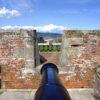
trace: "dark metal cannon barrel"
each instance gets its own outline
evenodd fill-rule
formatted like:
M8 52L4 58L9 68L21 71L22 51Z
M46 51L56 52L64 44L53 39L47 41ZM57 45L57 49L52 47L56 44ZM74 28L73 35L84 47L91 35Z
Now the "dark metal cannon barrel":
M58 69L57 66L51 63L49 63L45 64L41 69L42 79L42 81L39 88L38 89L35 94L35 99L33 100L71 100L67 90L66 90L59 80L58 75L57 77L58 73Z

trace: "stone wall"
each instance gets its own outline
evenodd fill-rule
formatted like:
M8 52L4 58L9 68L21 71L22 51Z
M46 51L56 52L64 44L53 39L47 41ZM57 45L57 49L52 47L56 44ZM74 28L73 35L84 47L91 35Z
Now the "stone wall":
M30 88L34 88L34 87L37 82L33 83L36 72L36 66L38 66L40 61L39 56L37 41L37 35L35 30L29 30L31 31L26 30L10 31L9 30L7 31L0 32L0 59L1 75L1 88Z
M65 86L69 88L73 88L78 87L76 88L92 87L93 85L94 78L96 65L100 64L100 36L99 38L100 31L96 31L98 32L95 34L96 30L91 31L89 30L85 31L87 30L66 30L64 36L63 34L62 43L62 47L60 59L60 63L59 64L63 70L64 69L67 73L68 74L62 75L62 81L64 82Z
M69 31L65 31L65 33L62 38L62 43L61 48L62 46L61 52L49 52L51 53L44 52L40 53L41 56L47 61L43 62L45 63L49 62L54 63L58 66L60 74L59 76L63 83L66 88L84 88L93 87L93 83L95 78L95 69L97 65L100 65L100 31L96 30L67 30ZM14 31L7 31L9 30L0 32L0 70L1 88L4 89L27 89L36 88L38 87L40 82L40 78L41 78L39 74L37 74L37 69L38 69L41 70L37 67L41 67L42 66L38 66L40 61L40 59L38 47L37 42L37 36L36 31L31 30L31 31L24 30Z

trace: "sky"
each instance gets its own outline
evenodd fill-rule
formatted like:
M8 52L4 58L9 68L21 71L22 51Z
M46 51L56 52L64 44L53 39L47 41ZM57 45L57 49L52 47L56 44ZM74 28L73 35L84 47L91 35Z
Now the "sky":
M4 28L5 29L14 27L12 28L36 28L37 30L44 31L50 31L48 32L59 30L57 31L61 31L65 29L99 29L100 27L100 0L0 0L0 28Z

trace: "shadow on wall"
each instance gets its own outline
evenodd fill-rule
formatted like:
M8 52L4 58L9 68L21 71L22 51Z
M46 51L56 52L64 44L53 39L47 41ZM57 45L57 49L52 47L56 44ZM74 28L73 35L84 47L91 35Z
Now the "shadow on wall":
M42 64L46 62L48 60L46 58L40 55L40 64Z

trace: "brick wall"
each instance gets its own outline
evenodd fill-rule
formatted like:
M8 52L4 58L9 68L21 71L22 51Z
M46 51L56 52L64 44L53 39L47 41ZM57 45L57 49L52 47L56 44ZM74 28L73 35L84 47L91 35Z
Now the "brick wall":
M65 35L64 35L62 43L62 50L61 55L60 64L63 70L64 68L67 72L66 74L62 74L61 77L62 82L64 83L65 87L70 88L80 88L89 87L93 87L95 76L95 71L96 65L100 65L100 37L97 35L90 34L89 32L89 35L87 30L87 34L84 34L80 37L78 37L75 35L75 37L69 37L68 38L66 34L69 33L69 34L68 37L71 34L71 29L70 32L69 31L65 31ZM77 33L77 29L75 32L74 30L74 34L78 34ZM72 42L73 39L74 42ZM78 41L79 39L79 42L76 41ZM76 37L76 40L75 39ZM74 43L74 46L73 44Z
M77 34L77 31L73 31L74 36L69 34L71 34L71 31L70 31L67 38L66 31L62 41L62 48L61 52L43 52L39 54L44 57L47 61L43 63L50 62L51 62L57 65L60 71L60 75L59 76L62 81L62 82L66 88L82 88L93 87L93 83L95 74L95 67L100 64L100 38L98 35L88 34L84 35L81 31L78 31L79 36L75 35ZM32 38L27 40L27 38L24 38L29 34L21 34L21 38L19 35L18 37L19 32L17 32L17 37L16 34L11 37L11 32L7 33L5 31L5 39L4 37L4 33L0 33L0 65L2 69L1 76L1 83L2 87L0 88L13 89L23 89L34 88L38 88L40 82L41 76L38 74L36 72L35 66L33 66L34 62L33 58L34 52L30 51L32 50L36 50L35 57L36 55L37 60L36 64L38 65L39 63L38 59L39 61L38 49L35 48L35 49L31 46L31 42L30 44ZM28 33L25 31L21 33ZM36 48L37 44L35 44L35 46ZM34 43L36 40L32 42ZM37 38L35 37L34 37L35 39Z
M5 89L10 88L10 89L19 88L34 88L38 87L35 85L39 84L39 79L38 75L36 75L35 67L39 64L39 54L37 44L37 37L35 31L31 30L29 31L25 30L22 30L18 31L10 31L1 32L0 35L0 65L2 69L1 74L1 88ZM37 81L38 78L38 83Z

